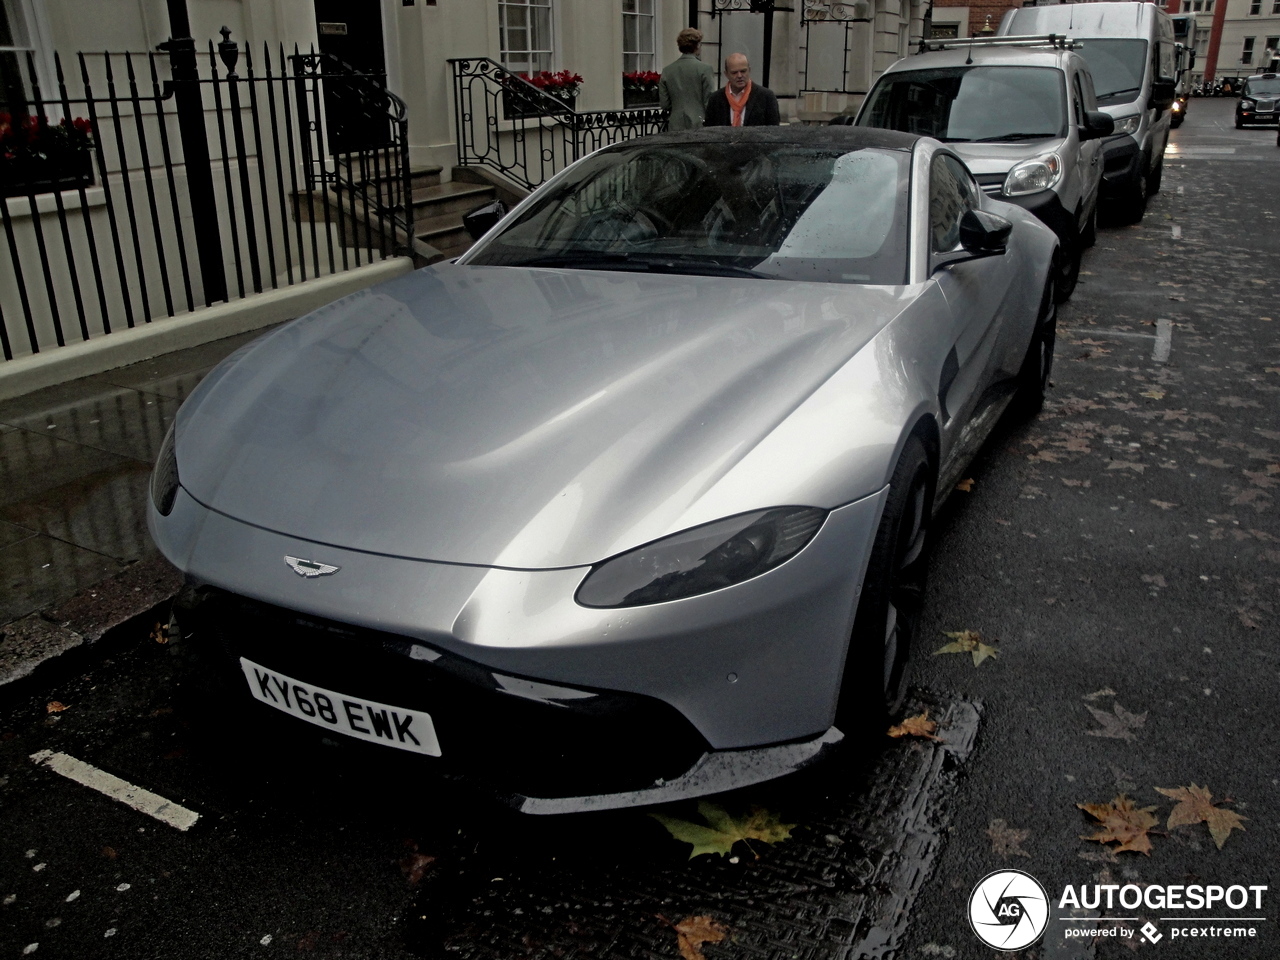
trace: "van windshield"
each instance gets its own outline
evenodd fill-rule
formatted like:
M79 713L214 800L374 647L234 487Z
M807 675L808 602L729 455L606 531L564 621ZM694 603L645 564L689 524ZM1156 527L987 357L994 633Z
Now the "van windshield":
M1057 138L1065 135L1066 106L1062 71L1045 67L975 65L900 71L884 75L876 85L866 109L860 115L858 125L897 130L932 137L949 142L993 142Z
M1089 65L1094 82L1098 104L1116 104L1127 103L1137 99L1141 93L1147 56L1147 41L1140 39L1085 39L1080 50Z

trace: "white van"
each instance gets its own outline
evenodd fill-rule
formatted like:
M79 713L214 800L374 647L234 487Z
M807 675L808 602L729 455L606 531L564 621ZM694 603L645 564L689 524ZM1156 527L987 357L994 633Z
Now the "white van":
M1150 2L1084 2L1022 7L1005 13L997 34L1003 36L1063 34L1081 43L1079 51L1090 65L1098 106L1114 119L1114 134L1103 141L1103 205L1121 222L1138 222L1143 216L1148 196L1158 191L1163 170L1163 154L1169 135L1177 69L1174 32L1170 16Z

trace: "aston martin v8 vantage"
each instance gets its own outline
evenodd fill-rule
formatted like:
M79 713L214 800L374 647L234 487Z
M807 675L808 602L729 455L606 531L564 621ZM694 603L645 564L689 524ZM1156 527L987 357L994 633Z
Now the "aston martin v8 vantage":
M188 581L175 611L183 634L227 682L225 708L255 717L263 732L311 731L352 748L475 779L529 813L660 803L778 777L807 764L844 737L877 738L904 693L903 674L924 590L929 524L936 506L1009 403L1034 410L1042 401L1054 349L1056 236L1028 212L985 196L957 155L937 140L869 128L712 129L633 140L600 150L566 168L503 218L464 257L346 297L258 339L215 368L181 409L153 474L148 520L155 541Z

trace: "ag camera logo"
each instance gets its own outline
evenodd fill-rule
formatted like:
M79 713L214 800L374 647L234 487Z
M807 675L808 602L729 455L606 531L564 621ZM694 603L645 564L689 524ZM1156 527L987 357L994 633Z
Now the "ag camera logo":
M998 950L1011 951L1023 949L1038 940L1047 926L1049 909L1048 896L1043 886L1029 874L1016 870L1000 870L987 875L975 887L969 899L968 913L971 926L976 936L984 943Z

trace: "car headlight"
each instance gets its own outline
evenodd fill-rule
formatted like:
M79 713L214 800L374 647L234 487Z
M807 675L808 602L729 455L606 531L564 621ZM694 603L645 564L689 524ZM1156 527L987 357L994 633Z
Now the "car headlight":
M1182 101L1176 99L1172 105L1172 110L1176 112L1181 111L1183 107Z
M791 506L745 513L689 529L608 559L593 567L577 591L576 600L581 605L599 608L629 607L664 602L702 594L740 583L775 568L799 552L816 535L828 511L810 507Z
M167 516L171 513L179 488L179 479L174 436L175 429L172 424L164 439L152 474L150 487L152 499L157 510L162 516Z
M1132 134L1136 132L1140 126L1141 118L1138 114L1137 115L1114 119L1113 134Z
M1007 176L1003 189L1004 194L1008 196L1024 195L1050 189L1061 180L1063 165L1061 159L1055 154L1048 155L1021 162L1012 168Z
M1244 99L1240 100L1240 105L1242 109L1253 109L1256 105L1256 101Z

